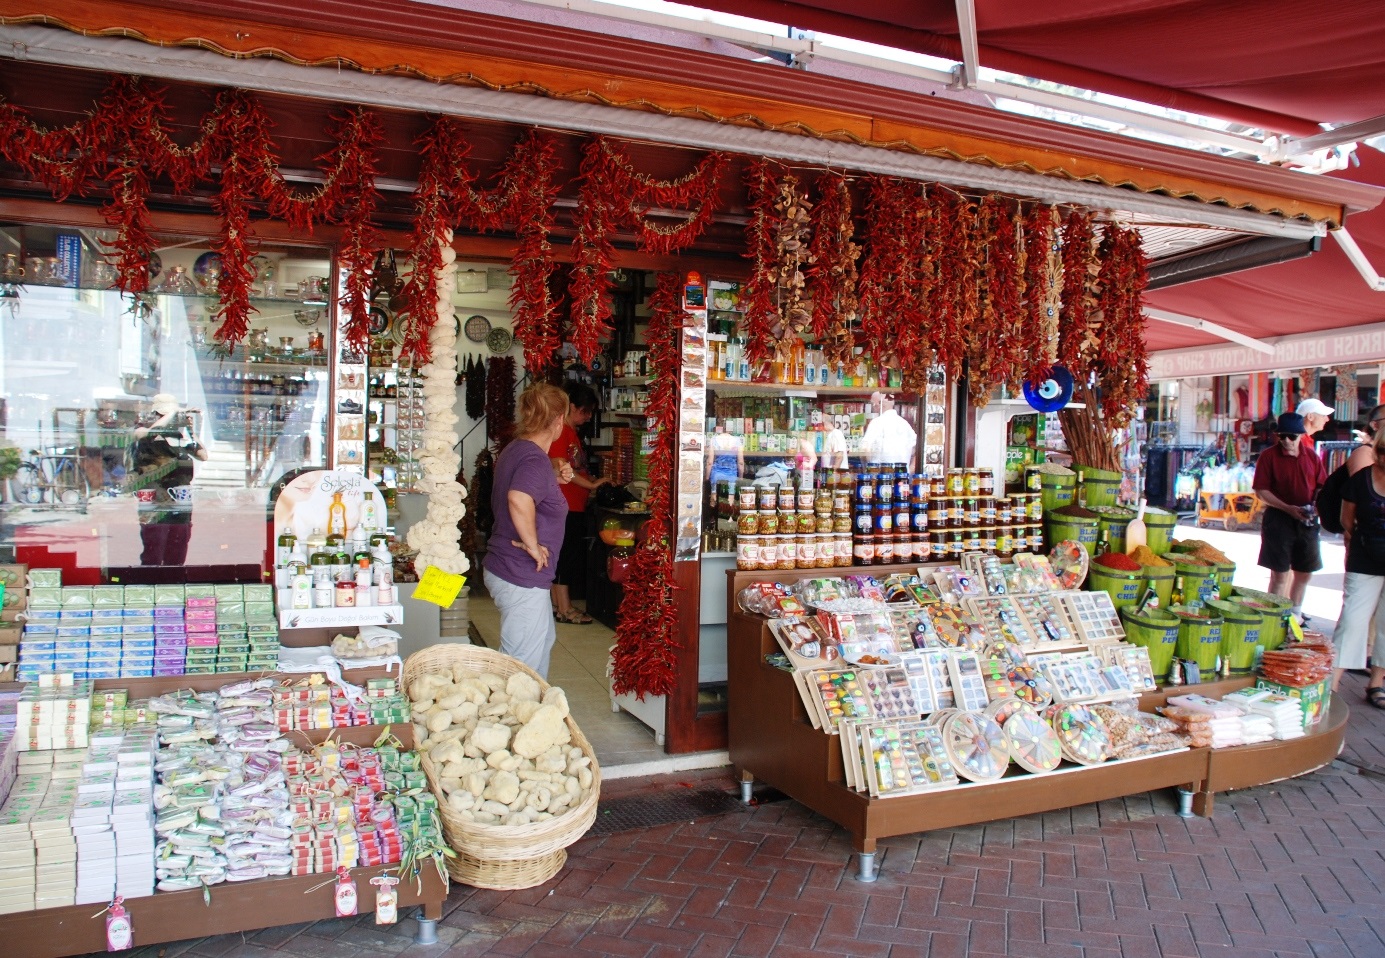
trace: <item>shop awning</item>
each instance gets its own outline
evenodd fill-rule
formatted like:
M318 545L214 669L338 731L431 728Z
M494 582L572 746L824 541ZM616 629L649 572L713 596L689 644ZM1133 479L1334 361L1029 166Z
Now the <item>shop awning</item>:
M1343 336L1385 321L1385 293L1372 288L1334 235L1326 237L1321 251L1309 258L1150 291L1145 298L1147 307L1205 320L1272 344L1278 337L1291 337L1278 352L1238 354L1220 337L1190 327L1157 321L1149 323L1147 340L1153 352L1151 363L1155 376L1197 375L1198 363L1207 375L1236 371L1286 369L1335 362L1368 362L1385 360L1385 342L1357 337L1346 350L1329 349L1325 344L1328 331ZM1377 272L1385 271L1385 210L1378 208L1352 217L1347 231ZM1385 186L1385 153L1364 145L1357 150L1361 165L1331 176ZM1224 353L1226 365L1207 366L1214 356Z
M1120 4L1091 0L1038 3L1028 0L882 0L864 5L856 0L698 0L704 7L960 61L963 57L958 7L974 11L978 60L982 66L1298 136L1316 134L1320 123L1340 124L1371 119L1385 114L1385 19L1376 0L1341 0L1320 4L1289 0L1231 0L1193 5L1182 0L1129 0Z

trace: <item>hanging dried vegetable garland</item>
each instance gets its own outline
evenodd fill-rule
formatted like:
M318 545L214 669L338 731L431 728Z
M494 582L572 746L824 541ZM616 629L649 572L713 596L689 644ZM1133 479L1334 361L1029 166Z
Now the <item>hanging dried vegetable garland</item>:
M1008 198L993 194L983 197L977 211L977 235L985 238L978 265L978 316L968 340L966 364L971 399L976 405L985 406L994 387L1003 384L1016 385L1025 372L1020 331L1023 325L1024 258L1015 203Z
M668 255L691 246L704 231L717 210L720 182L728 161L725 153L708 153L688 175L663 181L638 172L623 149L606 137L596 136L585 143L580 171L579 205L575 214L576 234L573 243L574 265L569 285L571 340L582 362L589 365L600 350L601 337L610 331L610 276L614 263L613 235L623 227L633 228L639 248L655 255ZM655 225L649 214L652 207L688 209L688 219L669 227Z
M1063 289L1063 279L1060 234L1061 217L1057 209L1051 206L1033 206L1024 219L1024 243L1026 254L1024 273L1026 319L1020 328L1022 342L1021 355L1028 357L1027 379L1033 385L1038 385L1048 378L1057 359L1059 319Z
M318 159L326 163L323 185L301 197L282 178L270 132L272 124L257 100L240 90L223 91L200 123L196 141L183 148L172 139L163 91L124 76L114 78L87 117L59 130L42 130L14 105L0 102L0 154L50 189L58 200L87 193L94 178L104 179L112 194L100 211L117 236L111 247L117 272L116 287L129 294L148 290L148 263L154 247L147 203L153 176L167 175L179 192L188 192L220 170L214 206L221 220L213 246L223 260L218 289L222 322L215 336L224 349L238 344L248 332L254 274L249 263L256 250L251 211L256 204L308 231L316 221L343 225L342 262L347 270L349 333L364 323L365 308L360 294L366 287L375 203L376 149L381 137L378 121L359 110L334 123L335 148Z
M768 159L758 158L751 163L747 172L747 207L750 214L746 229L747 241L747 256L752 262L751 274L744 289L746 348L746 358L753 372L770 357L773 347L774 329L780 318L775 299L776 216L774 206L777 197L774 176L775 167Z
M1117 429L1128 423L1136 406L1144 401L1148 387L1148 362L1141 300L1148 283L1147 265L1138 231L1110 224L1105 229L1100 251L1100 339L1095 351L1093 367L1101 393L1102 409L1108 422Z
M674 691L678 643L673 564L674 531L672 501L678 424L677 373L680 361L679 340L681 325L681 279L677 273L660 273L650 300L650 322L647 334L651 380L646 414L658 427L648 462L648 491L645 502L649 515L644 531L647 538L634 557L617 617L618 622L612 654L612 689L615 694L666 695Z
M809 292L813 305L812 334L831 369L853 360L854 338L852 330L858 307L857 289L860 248L854 241L855 228L850 191L844 177L829 172L821 175L817 182L819 198L813 217L812 236L812 254L815 265L809 273Z
M860 287L861 343L867 355L880 364L896 364L911 388L925 379L927 367L933 362L941 328L933 307L937 279L934 205L924 184L877 175L868 184L868 241L861 269Z
M1058 349L1058 361L1072 372L1075 379L1084 378L1091 365L1091 352L1096 344L1089 327L1094 322L1099 323L1099 318L1094 317L1097 306L1095 288L1099 272L1099 264L1096 257L1096 241L1091 214L1074 210L1068 216L1062 232L1062 251L1064 280L1062 308L1060 314Z
M485 415L487 390L486 367L484 361L468 356L465 374L465 411L469 418L477 420Z
M514 426L516 367L514 359L507 356L499 356L488 359L489 366L486 376L486 436L498 453L512 438Z
M515 339L522 343L526 370L536 378L555 363L559 344L556 304L549 281L553 273L555 260L550 236L554 225L554 204L560 187L556 177L558 162L551 137L533 130L521 142L516 151L517 162L506 167L517 180L516 197L510 211L516 224L518 243L510 271L514 278L508 302L512 313Z

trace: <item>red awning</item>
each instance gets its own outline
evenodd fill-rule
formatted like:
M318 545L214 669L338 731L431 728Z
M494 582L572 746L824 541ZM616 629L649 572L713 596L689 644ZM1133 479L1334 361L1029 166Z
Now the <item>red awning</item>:
M1211 321L1260 339L1307 332L1356 326L1385 321L1385 293L1372 290L1331 235L1324 240L1322 250L1308 258L1151 291L1144 297L1147 306ZM1346 228L1378 272L1385 272L1385 208L1378 208L1351 216ZM1151 350L1221 343L1218 338L1187 327L1152 320L1146 338ZM1357 152L1362 165L1330 175L1385 187L1385 154L1363 144Z
M1316 134L1318 122L1341 124L1385 114L1385 18L1379 0L1336 0L1330 3L1306 3L1301 0L1232 0L1195 4L1180 0L1127 0L1118 4L1096 0L1037 3L1032 0L975 0L980 65L1296 135ZM857 0L698 0L699 6L961 61L954 0L882 0L864 5Z

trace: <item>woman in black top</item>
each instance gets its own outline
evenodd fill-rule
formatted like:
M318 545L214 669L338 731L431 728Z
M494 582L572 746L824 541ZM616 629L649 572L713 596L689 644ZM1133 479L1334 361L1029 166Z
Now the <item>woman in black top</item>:
M1374 463L1352 475L1344 486L1341 518L1346 546L1346 571L1342 609L1333 638L1336 654L1333 689L1337 689L1343 670L1365 667L1367 647L1366 634L1373 616L1375 621L1375 636L1371 653L1371 666L1366 695L1367 703L1385 710L1385 606L1381 601L1385 583L1385 430L1380 430L1373 439Z

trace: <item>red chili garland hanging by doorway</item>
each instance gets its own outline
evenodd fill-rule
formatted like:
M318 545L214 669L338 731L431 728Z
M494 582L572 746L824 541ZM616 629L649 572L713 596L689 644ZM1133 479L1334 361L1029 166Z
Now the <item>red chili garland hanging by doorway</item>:
M692 172L675 180L658 180L638 172L620 146L600 135L589 140L583 148L572 276L569 286L571 338L581 362L589 365L600 350L601 337L610 330L610 276L615 256L611 238L622 228L633 228L640 249L655 255L668 255L690 247L705 230L718 207L718 192L727 161L726 155L715 151L706 155ZM656 226L649 216L652 207L689 210L686 221L670 227Z
M660 273L650 301L650 322L647 334L651 380L646 415L658 426L648 465L646 542L638 548L624 589L612 653L612 689L615 694L668 695L675 689L678 615L674 600L672 491L678 426L677 383L681 321L681 280L677 273Z

